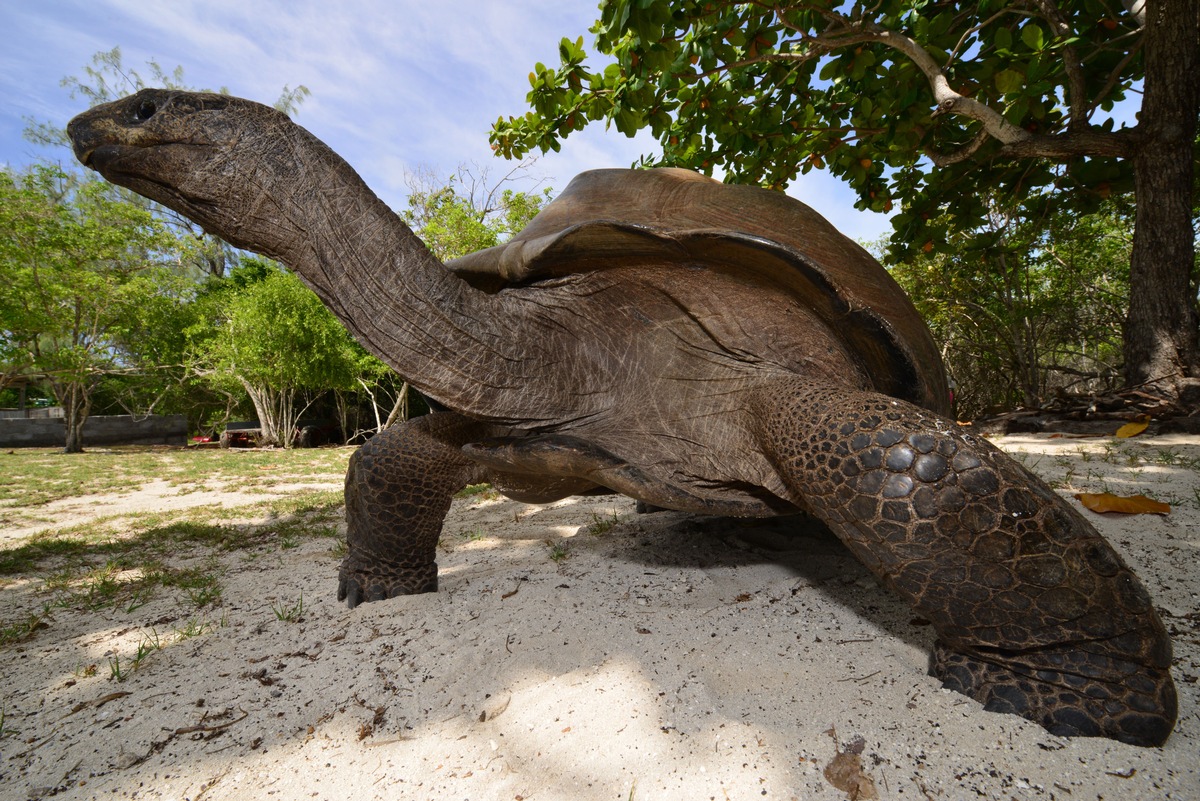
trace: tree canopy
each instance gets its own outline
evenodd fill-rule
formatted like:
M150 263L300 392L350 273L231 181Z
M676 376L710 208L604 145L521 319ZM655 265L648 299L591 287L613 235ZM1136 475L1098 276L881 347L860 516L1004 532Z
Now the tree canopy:
M104 375L127 369L120 346L145 311L152 307L170 281L164 276L162 254L171 242L146 208L123 200L109 184L96 180L77 182L58 169L40 165L23 174L0 171L0 270L9 298L2 306L4 351L10 367L5 372L33 371L50 385L66 416L67 436L66 451L82 450L80 431L90 409L92 391Z
M751 2L604 0L594 28L596 50L612 59L599 65L589 57L582 38L561 40L559 66L536 65L530 74L529 113L497 120L492 133L493 147L505 157L559 148L562 139L598 120L628 135L649 128L662 150L645 164L678 165L779 189L811 169L828 169L856 189L859 208L893 212L892 256L950 250L953 232L987 228L987 197L1012 197L1026 218L1044 217L1050 205L1086 212L1137 183L1140 239L1132 254L1135 297L1126 329L1127 377L1144 381L1157 371L1192 372L1198 365L1191 209L1193 148L1200 97L1200 41L1195 0L1149 0L1142 16L1103 0L1033 0L963 4L939 0L885 0L871 5L831 2ZM1128 118L1142 88L1145 92L1137 125Z
M410 191L406 208L400 213L403 219L439 259L445 261L497 245L522 230L549 200L551 193L549 187L537 192L517 191L510 184L524 168L523 163L493 184L485 169L460 165L457 173L444 178L426 171L419 171L407 180Z
M869 6L832 3L722 3L700 0L659 3L609 0L595 27L597 50L616 59L602 69L590 68L582 38L561 41L559 67L536 66L531 76L531 113L497 121L492 139L503 155L521 155L534 148L558 149L559 140L599 119L628 135L649 127L663 150L652 163L724 171L732 180L783 188L798 174L825 167L857 190L860 207L887 212L902 198L906 208L895 220L898 244L922 246L944 236L927 225L948 191L961 195L950 220L969 228L983 221L987 211L980 187L1017 195L1046 184L1079 190L1078 201L1092 204L1118 188L1131 188L1131 169L1123 161L1099 157L1125 155L1133 138L1107 115L1141 78L1137 21L1098 2L1061 8L1052 3L934 3L894 0ZM1062 165L1024 160L1030 155L1066 160Z
M349 333L298 277L256 257L245 257L243 263L262 276L228 292L219 292L210 298L220 309L215 333L203 347L203 356L212 368L212 380L242 387L252 401L260 423L263 441L290 448L300 416L318 393L328 389L352 386L360 363Z
M1107 200L1096 213L1081 215L1060 209L1047 218L1025 218L1001 198L993 197L985 236L951 235L952 252L923 254L892 266L892 275L907 290L940 344L947 371L955 387L956 412L962 420L1019 407L1038 408L1059 396L1105 393L1119 385L1121 348L1120 327L1129 303L1129 258L1132 209L1128 195Z

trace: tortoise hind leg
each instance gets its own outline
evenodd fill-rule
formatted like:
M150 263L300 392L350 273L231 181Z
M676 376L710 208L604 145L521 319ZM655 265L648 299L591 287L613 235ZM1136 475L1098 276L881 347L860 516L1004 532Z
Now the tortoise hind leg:
M482 433L480 424L452 413L436 413L394 426L372 438L351 456L345 483L348 552L339 571L338 601L345 600L352 609L360 603L410 594L437 591L436 545L454 494L470 483L483 480L483 469L462 455L461 445Z
M978 699L987 709L1020 714L1061 735L1104 736L1139 745L1161 745L1173 729L1176 711L1169 639L1140 582L1092 526L1037 478L985 441L961 432L954 423L915 406L882 395L812 385L797 378L760 395L756 403L764 448L785 481L876 575L933 623L938 635L932 670L949 687Z

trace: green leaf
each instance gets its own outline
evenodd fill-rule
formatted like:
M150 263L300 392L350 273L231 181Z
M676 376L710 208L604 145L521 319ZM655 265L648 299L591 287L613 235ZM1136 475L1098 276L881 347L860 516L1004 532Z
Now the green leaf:
M1003 51L1011 51L1013 40L1011 32L1008 28L1000 28L995 32L994 42L997 49Z
M1020 92L1024 84L1025 76L1021 73L1008 67L995 75L995 84L998 90L1003 94L1014 94Z
M823 81L833 81L841 76L842 70L842 59L838 58L831 58L822 67L819 74L819 79Z
M1043 30L1035 23L1030 23L1021 29L1021 39L1029 48L1035 51L1039 51L1043 49L1044 45Z

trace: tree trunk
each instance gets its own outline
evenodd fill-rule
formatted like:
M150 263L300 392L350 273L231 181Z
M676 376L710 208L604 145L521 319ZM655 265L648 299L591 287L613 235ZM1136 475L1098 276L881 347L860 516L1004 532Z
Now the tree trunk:
M259 432L257 444L261 446L286 446L282 439L280 426L279 409L281 402L279 395L286 393L278 393L270 388L253 385L244 379L240 379L255 409L259 424Z
M404 381L397 395L395 403L385 422L379 428L377 434L388 428L389 428L397 421L407 421L409 417L410 404L409 403L409 394L410 386L408 382Z
M1142 139L1133 161L1137 207L1130 276L1131 296L1125 331L1125 377L1128 385L1156 382L1168 389L1178 389L1179 379L1200 375L1200 351L1195 288L1191 277L1194 267L1193 197L1194 147L1200 102L1200 4L1197 0L1152 0L1148 3L1144 45L1145 73L1144 94L1139 123Z
M60 404L63 408L66 433L63 453L80 453L84 452L82 431L90 410L90 396L86 388L77 383L67 383L58 394Z

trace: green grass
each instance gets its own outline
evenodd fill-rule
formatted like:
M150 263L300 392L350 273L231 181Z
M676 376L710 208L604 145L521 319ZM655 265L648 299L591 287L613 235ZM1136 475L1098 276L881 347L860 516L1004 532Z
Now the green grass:
M110 675L110 679L119 682L123 682L128 676L128 670L122 668L119 655L117 655L109 658Z
M71 609L83 612L110 610L130 615L166 592L196 611L220 608L225 567L220 555L239 552L249 555L295 548L312 539L333 539L332 551L345 543L337 536L343 501L341 490L298 490L284 497L242 507L196 507L179 511L116 515L69 527L49 527L0 551L0 587L22 578L40 582L33 594L41 608L20 611L13 619L0 621L0 647L30 639L52 624L55 610ZM107 492L129 492L163 477L178 487L200 482L231 481L242 491L301 481L341 479L351 449L245 452L142 448L72 455L36 450L0 455L0 524L50 500ZM109 665L111 677L120 682L161 646L156 633L131 655L113 657ZM203 616L174 631L174 640L198 636L216 626ZM303 612L303 600L288 608L298 617Z
M608 517L603 517L595 512L592 512L592 524L587 527L587 533L594 536L599 536L605 534L621 522L618 516L614 510Z
M215 556L221 553L295 548L306 539L336 537L342 499L325 492L312 492L267 504L268 520L253 524L203 520L203 515L220 518L235 510L187 510L177 513L181 520L162 514L122 518L119 523L89 524L74 529L37 535L15 548L0 550L0 576L28 576L40 573L52 606L85 610L114 609L132 613L158 595L158 590L173 589L197 609L218 605L222 594L221 578L224 570ZM0 625L0 644L18 641L39 630L32 619ZM170 562L197 555L206 556L203 566L172 567Z
M489 483L468 485L453 496L457 499L476 497L480 500L495 500L501 497L499 492L496 491Z
M218 622L214 623L205 618L190 618L183 626L173 627L173 632L178 642L200 636L215 629L227 625L225 618L221 618Z
M150 633L141 639L133 655L123 662L119 654L109 657L110 680L122 682L128 678L131 672L139 669L150 656L165 647L168 643L164 642L156 630L152 629ZM179 640L186 639L185 637L176 635Z
M176 487L253 490L318 478L340 478L344 473L352 448L243 451L180 449L121 448L80 454L67 454L47 449L19 449L0 455L0 521L5 510L31 508L57 500L97 494L135 491L152 479L161 479Z
M143 484L147 475L153 475L164 466L159 455L147 451L124 454L110 453L91 453L78 456L40 449L18 449L0 456L0 504L7 506L30 507L61 499L91 494L135 490Z
M288 605L281 602L272 602L271 608L277 619L283 622L298 622L302 620L304 608L303 595L301 592L299 599L296 603Z
M342 501L341 492L309 491L254 507L181 510L173 513L151 513L98 520L73 527L43 532L27 538L21 545L0 550L0 576L24 575L51 563L60 564L103 557L108 561L148 554L160 556L176 553L180 548L189 547L221 551L241 550L267 546L294 547L301 538L336 536ZM269 515L266 522L252 524L223 522L265 512Z
M35 612L28 613L25 618L16 622L0 626L0 647L14 643L25 641L33 636L39 630L48 626L47 620L50 615L48 608L39 613Z

